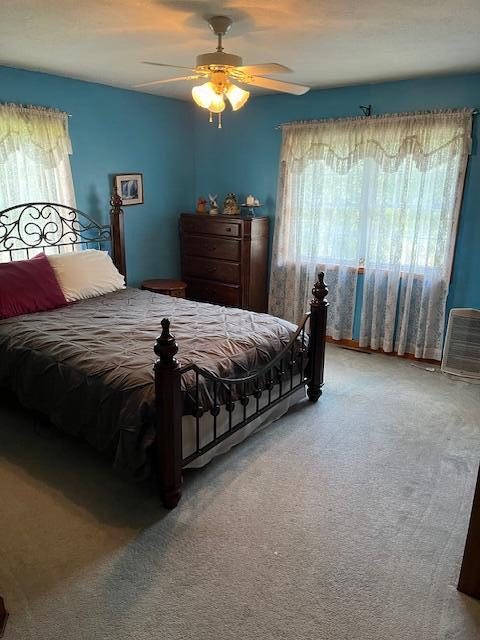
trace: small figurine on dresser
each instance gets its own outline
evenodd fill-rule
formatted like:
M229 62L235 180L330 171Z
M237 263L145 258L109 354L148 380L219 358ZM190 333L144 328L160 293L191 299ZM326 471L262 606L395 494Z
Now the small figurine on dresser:
M249 212L252 217L255 216L255 212L256 208L258 208L262 206L257 198L250 194L246 198L245 204L242 204L241 207L246 208L247 208Z
M213 196L209 193L210 208L209 212L211 215L215 215L219 213L218 210L217 198L218 196L217 195Z
M202 196L198 199L197 203L196 208L197 213L204 213L206 212L206 208L207 200Z
M259 200L253 197L255 196L251 195L248 195L246 199L246 206L251 207L259 207L260 205Z
M223 213L225 215L239 215L240 210L237 199L234 193L228 193L224 200Z

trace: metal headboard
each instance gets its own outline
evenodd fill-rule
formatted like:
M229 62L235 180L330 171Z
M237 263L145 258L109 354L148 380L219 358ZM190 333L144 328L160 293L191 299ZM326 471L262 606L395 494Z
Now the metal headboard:
M112 230L110 225L102 225L80 210L57 203L35 202L16 205L0 211L0 253L8 253L10 260L14 260L18 252L25 253L29 258L31 252L56 247L60 253L62 247L77 247L102 248L107 243L112 243Z

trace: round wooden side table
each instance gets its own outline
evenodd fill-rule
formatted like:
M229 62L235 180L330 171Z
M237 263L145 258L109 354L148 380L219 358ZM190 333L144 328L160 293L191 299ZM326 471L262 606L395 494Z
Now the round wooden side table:
M186 283L180 280L168 279L149 279L151 280L146 280L141 283L141 289L150 291L156 293L167 295L174 297L182 298L186 298Z

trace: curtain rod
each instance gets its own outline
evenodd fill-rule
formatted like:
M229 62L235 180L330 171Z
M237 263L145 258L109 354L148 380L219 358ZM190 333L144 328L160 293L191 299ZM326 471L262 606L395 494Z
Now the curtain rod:
M16 103L10 103L6 102L4 103L0 103L0 106L9 106L35 110L42 111L59 114L59 115L64 114L69 118L73 118L72 114L56 109L39 105L26 104Z
M350 119L361 119L378 118L399 115L415 115L415 112L406 112L398 114L372 114L372 104L367 106L359 106L359 109L363 111L364 116L344 116L337 118L327 118L316 120L294 121L281 123L275 126L276 130L282 129L283 126L295 124L311 124L337 120ZM428 110L426 111L419 112L420 116L422 114L437 113L442 111L440 110ZM474 108L472 112L472 116L480 115L480 108Z

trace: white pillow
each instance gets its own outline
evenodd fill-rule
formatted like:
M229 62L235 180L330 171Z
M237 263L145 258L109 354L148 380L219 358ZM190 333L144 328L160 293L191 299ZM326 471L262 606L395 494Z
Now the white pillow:
M94 249L57 255L48 255L47 257L54 271L60 286L67 301L71 302L94 297L115 291L125 287L125 279L117 270L107 252Z

